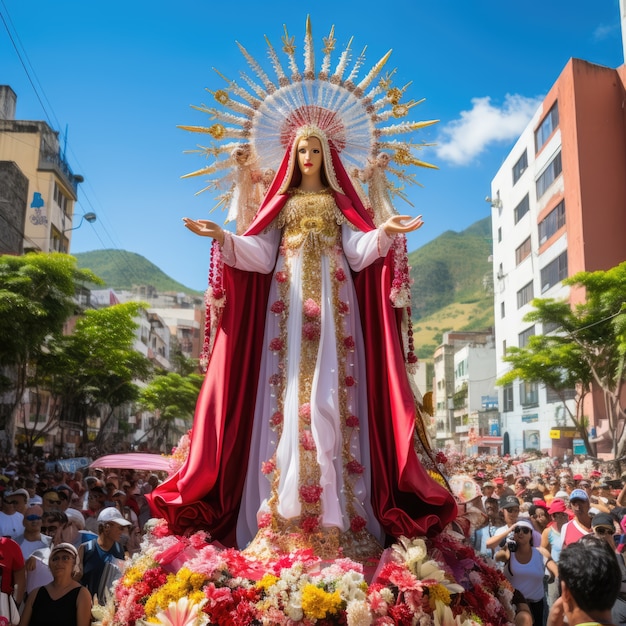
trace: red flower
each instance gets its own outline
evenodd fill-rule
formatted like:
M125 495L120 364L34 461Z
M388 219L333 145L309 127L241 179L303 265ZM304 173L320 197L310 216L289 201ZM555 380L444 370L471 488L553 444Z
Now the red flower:
M275 462L272 460L268 460L270 461L266 461L262 462L261 466L261 470L264 475L267 475L272 473L275 469Z
M351 415L347 417L346 421L346 425L351 428L358 428L360 425L360 421L358 417L354 415Z
M413 364L418 362L418 358L417 357L413 352L409 352L407 356L407 362L411 364Z
M278 314L284 313L286 306L283 300L277 300L272 304L270 308L271 312Z
M347 349L352 350L353 350L355 346L355 342L353 337L352 336L348 336L344 338L344 345Z
M323 489L320 485L302 485L299 490L300 498L305 502L309 504L313 504L319 502Z
M346 468L349 474L357 474L359 475L363 473L365 469L364 466L357 461L353 460L346 464Z
M276 374L271 375L268 381L270 385L275 386L280 385L282 381L282 377L281 375L276 373Z
M223 298L224 296L224 292L223 288L213 287L212 289L212 293L213 297L215 300L219 300Z
M278 283L282 283L286 282L287 278L287 274L282 271L280 271L275 273L274 277L275 279Z
M277 426L281 424L283 420L283 416L282 412L278 411L277 411L272 414L272 415L270 419L270 424L273 426Z
M311 408L310 403L303 403L299 408L298 414L301 419L306 423L310 423L311 415Z
M356 383L355 379L351 376L347 376L345 379L345 385L349 387L354 386L355 382Z
M346 280L346 275L343 269L338 267L335 273L335 278L340 282L342 282Z
M271 514L269 513L264 513L259 516L257 523L259 528L265 528L270 526L271 522Z
M269 349L274 352L279 352L283 347L283 340L277 337L272 339L269 345Z
M302 330L302 334L303 338L311 341L318 340L320 336L321 330L319 322L310 321L303 324Z
M319 520L317 516L307 516L302 518L300 526L301 526L302 530L308 533L312 533L317 531L319 527Z
M343 301L339 301L338 308L338 312L343 315L347 314L350 311L348 303Z
M357 533L361 531L366 525L366 520L360 516L356 516L351 519L350 526L351 532Z
M448 460L444 453L442 451L438 451L436 455L436 462L439 464L446 464Z

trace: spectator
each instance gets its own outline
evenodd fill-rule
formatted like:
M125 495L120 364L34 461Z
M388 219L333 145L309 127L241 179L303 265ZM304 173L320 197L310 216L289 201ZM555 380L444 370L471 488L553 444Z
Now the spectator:
M533 618L533 625L542 626L544 622L544 572L547 566L553 574L557 575L557 567L551 558L545 558L539 550L533 546L533 526L529 519L519 519L514 528L504 547L496 553L496 560L505 563L504 573L515 589L523 595L529 605Z
M528 513L534 528L538 532L542 535L550 520L547 507L544 502L530 505Z
M494 498L486 498L484 508L488 518L486 524L474 532L473 543L473 548L480 554L492 558L494 557L494 550L487 548L486 544L487 540L493 536L500 524L498 501Z
M28 501L30 497L29 493L26 489L20 488L10 493L8 497L16 502L15 506L15 510L24 516L24 514L28 505Z
M42 507L45 513L50 512L57 511L61 510L61 500L55 488L49 488L45 490L42 496Z
M23 520L24 532L16 538L16 542L20 546L24 559L28 559L33 552L38 549L48 547L51 542L50 537L41 534L43 509L39 506L35 505L26 509L26 514Z
M483 507L487 506L486 505L486 499L494 497L495 488L495 484L491 481L487 481L483 483L481 488L482 494L482 499Z
M49 567L52 577L52 581L44 586L38 588L29 594L19 626L89 626L91 619L91 609L92 603L89 591L72 578L77 571L77 564L78 554L76 548L70 544L60 543L52 548L49 559Z
M579 489L574 489L570 494L570 506L575 518L565 523L561 530L563 547L568 545L577 541L583 536L591 533L591 518L589 514L590 502L586 491Z
M547 626L578 626L584 624L599 624L611 626L611 609L619 593L621 582L621 573L615 554L604 541L591 536L568 545L562 550L558 568L561 585L561 597L555 601L550 611Z
M505 496L499 500L499 507L503 514L504 518L504 525L497 529L492 537L487 540L486 544L486 548L496 550L502 546L507 536L513 529L518 521L520 510L520 504L518 499L514 496ZM533 530L533 539L536 546L540 545L541 539L541 535Z
M83 512L85 519L85 528L90 531L98 533L98 523L97 519L99 514L105 507L106 495L104 489L99 486L94 486L89 490L88 501L88 506L87 510Z
M3 496L0 513L0 535L14 539L22 533L23 529L23 515L16 510L17 498L12 498L11 494Z
M0 560L1 584L0 588L1 592L13 597L18 608L23 600L25 589L25 567L23 555L18 544L12 539L8 537L0 537Z
M100 512L98 518L98 537L81 545L79 549L79 558L82 568L81 584L87 587L92 596L97 594L102 602L106 599L109 584L120 575L119 570L112 576L105 572L105 566L109 565L108 569L116 569L116 561L124 559L124 551L120 543L120 539L123 533L131 524L121 516L120 511L114 507L107 507Z

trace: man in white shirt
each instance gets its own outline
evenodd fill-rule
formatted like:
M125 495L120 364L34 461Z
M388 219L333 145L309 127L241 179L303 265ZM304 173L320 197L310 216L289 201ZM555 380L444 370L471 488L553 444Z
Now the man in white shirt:
M23 533L15 539L22 551L25 562L33 552L38 549L48 547L51 542L51 538L41 534L41 530L43 510L40 506L36 505L26 509L23 521Z
M12 494L5 494L2 501L2 507L0 511L0 536L6 536L14 539L21 534L24 528L23 525L23 515L16 510L17 498L11 498Z

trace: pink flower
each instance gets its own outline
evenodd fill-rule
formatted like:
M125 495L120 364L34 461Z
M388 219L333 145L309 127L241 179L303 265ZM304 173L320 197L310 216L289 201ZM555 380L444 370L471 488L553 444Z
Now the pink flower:
M277 300L272 304L270 308L271 312L278 314L284 313L286 306L283 300Z
M282 412L278 411L277 411L272 414L272 415L270 419L270 424L273 426L277 426L283 423L283 416Z
M271 514L269 513L264 513L259 516L257 523L259 528L266 528L270 526L271 522Z
M302 334L303 338L312 341L319 339L321 331L320 327L319 322L310 321L303 324L302 330Z
M304 302L303 309L305 315L310 318L314 318L319 317L321 313L321 309L319 305L313 299L309 298Z
M350 528L353 532L357 533L365 528L366 524L366 520L360 516L356 516L351 519Z
M302 485L299 490L300 497L305 503L311 504L319 502L323 489L320 485Z
M363 474L365 467L356 460L352 460L346 464L346 468L349 474Z
M311 408L310 403L303 403L299 408L299 412L298 410L299 417L303 419L304 422L309 423L310 423L311 415Z
M360 425L360 421L358 417L354 415L351 415L346 418L346 425L351 428L358 428Z
M191 546L197 550L199 550L206 546L210 541L210 535L204 531L200 530L195 533L189 537L189 542Z
M283 347L283 340L277 337L271 340L269 345L269 349L274 352L279 352Z
M351 376L347 376L345 379L345 382L346 386L351 387L356 383L355 379Z
M352 336L348 336L344 338L344 345L347 349L352 350L353 350L355 346L355 342L353 337Z
M300 525L303 531L308 533L312 533L317 531L319 527L319 520L317 516L307 516L302 519Z
M262 462L261 466L261 470L264 475L267 475L272 473L275 469L275 464L274 460L268 460L270 461L266 461Z
M347 314L350 310L349 305L348 303L343 301L339 301L338 306L338 312L343 315Z
M340 282L342 282L346 280L346 275L343 269L342 268L338 268L335 272L335 278Z
M278 283L282 283L286 282L287 278L287 274L282 271L280 271L275 273L274 277L275 279Z
M316 445L311 431L307 430L303 430L300 434L300 443L305 450L310 451L316 450Z

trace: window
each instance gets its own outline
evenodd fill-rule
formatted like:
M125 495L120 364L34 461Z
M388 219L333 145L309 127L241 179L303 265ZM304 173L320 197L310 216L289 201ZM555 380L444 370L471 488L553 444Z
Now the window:
M501 318L504 318L505 316L505 303L503 302L501 302L501 307L500 305L501 311Z
M558 102L555 102L542 122L535 132L535 143L536 153L540 150L557 127L558 127L559 123Z
M517 293L517 305L518 309L531 301L534 297L534 292L533 281L531 281L521 289Z
M554 332L561 327L560 326L559 324L555 322L548 322L550 323L545 323L543 326L543 334L548 334Z
M540 176L536 182L536 189L537 199L540 199L554 181L562 172L561 152L559 151Z
M568 268L567 251L565 251L541 270L541 293L543 293L553 286L567 277L568 273Z
M507 347L507 341L503 339L502 344L503 355L506 355Z
M521 202L515 207L514 212L514 221L516 225L522 217L529 211L529 195L527 194Z
M53 193L54 200L64 213L67 214L68 203L68 199L63 193L55 181Z
M553 403L560 402L562 401L560 396L555 390L548 386L546 388L546 403ZM575 399L577 394L575 389L569 389L561 392L565 400Z
M515 253L516 261L516 265L518 265L526 258L530 255L531 251L531 240L529 236L516 250Z
M538 405L538 387L537 383L533 383L525 381L520 381L520 403L523 407L536 406Z
M528 343L530 337L535 335L535 326L534 325L521 332L518 336L518 342L519 348L524 348Z
M498 242L501 242L502 240L502 231L501 227L499 227L497 232L498 236Z
M503 412L510 412L514 410L513 386L510 384L503 387Z
M512 173L513 177L513 184L514 186L527 168L528 166L527 152L525 149L522 155L517 162L513 167Z
M543 244L546 241L560 229L565 225L565 208L564 199L539 223L538 227L539 245Z

